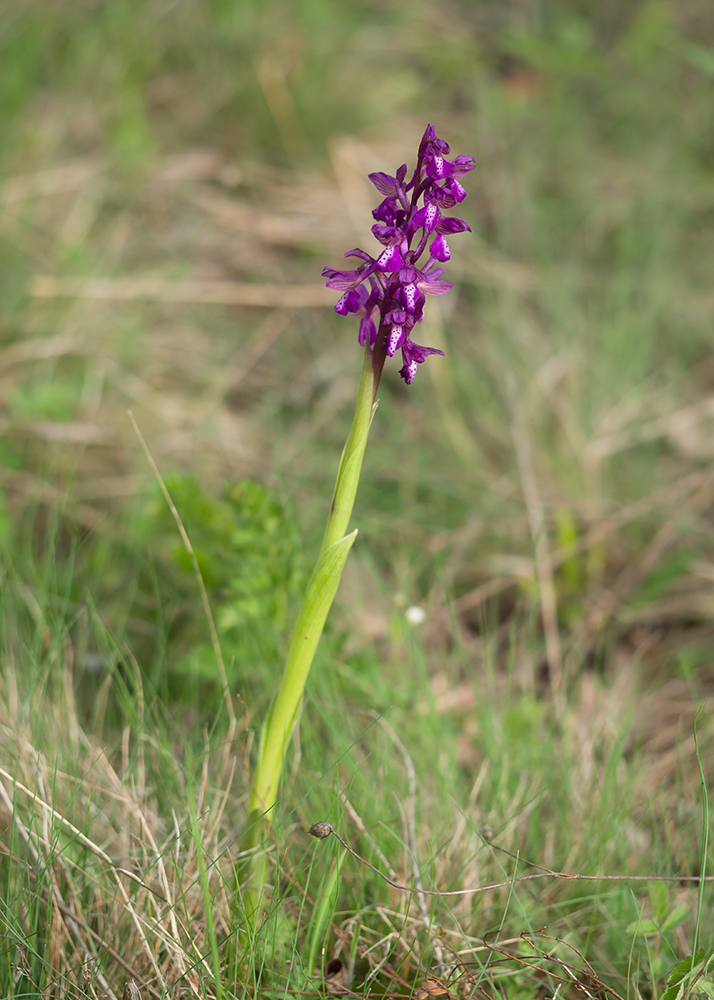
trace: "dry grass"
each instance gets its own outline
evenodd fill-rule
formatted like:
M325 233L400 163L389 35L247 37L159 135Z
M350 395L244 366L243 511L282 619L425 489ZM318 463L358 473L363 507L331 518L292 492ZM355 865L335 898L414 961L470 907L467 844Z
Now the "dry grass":
M199 785L191 786L181 760L172 760L147 732L135 744L128 724L114 755L84 731L78 720L72 695L71 663L65 662L65 684L49 703L36 688L28 711L21 709L13 670L7 670L1 722L6 768L0 769L0 794L3 804L2 825L10 836L3 849L9 865L7 904L16 909L15 927L4 926L5 947L15 951L16 981L24 977L47 995L95 995L80 978L79 970L90 969L98 992L113 999L122 991L117 985L129 976L157 998L178 984L192 995L202 995L201 979L213 973L207 959L205 900L201 885L197 850L215 861L208 866L208 878L219 934L227 937L232 877L231 851L234 839L226 836L226 828L235 828L240 801L230 797L236 761L207 746ZM162 779L174 787L176 804L194 795L199 841L195 840L186 814L168 813L156 775L168 765L172 771ZM67 755L61 760L47 756L46 745L62 745ZM70 774L61 767L73 760L75 768ZM141 715L141 688L135 693ZM32 981L41 969L42 985ZM43 729L44 740L38 742L37 729Z
M216 997L223 990L272 995L271 975L292 975L290 990L314 996L317 983L298 976L321 894L320 873L330 868L322 841L311 853L303 823L292 816L282 826L272 868L280 903L232 976L220 986L211 956L211 935L215 932L221 956L229 954L235 937L234 870L247 787L240 726L234 742L209 740L194 749L175 732L171 740L147 711L139 666L120 683L127 699L127 722L113 746L84 728L78 715L72 680L72 645L50 650L43 673L33 681L6 667L0 700L0 728L3 750L0 787L6 909L3 940L15 983L51 996L119 996L124 981L133 981L152 998L174 993ZM535 774L522 773L514 790L494 770L502 766L497 738L491 741L491 757L467 761L475 776L468 795L445 815L446 802L389 723L377 719L378 739L366 732L353 751L374 756L378 768L406 776L392 824L385 819L394 808L389 782L368 807L383 819L366 821L343 790L340 830L394 880L413 886L414 894L363 883L364 868L349 859L342 871L343 903L331 918L326 964L330 993L369 988L390 999L408 996L411 989L490 998L518 983L562 982L562 995L622 995L627 989L622 970L592 933L589 884L563 893L563 876L550 880L521 856L533 815L544 799ZM580 704L568 710L560 752L568 765L567 836L550 829L537 860L546 869L581 871L592 842L597 802L646 801L647 769L620 764L608 777L615 746L620 740L628 670L623 668L609 691L583 685ZM648 833L627 814L601 816L622 868L642 879L640 854L651 851ZM355 782L356 770L346 761L340 766L339 785L367 806L370 797ZM675 900L694 906L696 881L675 885ZM610 909L614 890L601 881L593 890ZM678 868L684 873L691 861L686 830ZM677 790L682 808L692 798L684 781ZM608 875L607 846L595 866ZM679 836L673 828L664 834L674 850ZM552 934L535 930L547 915ZM269 979L254 981L254 963ZM564 859L558 841L572 845ZM270 944L273 933L287 948ZM587 961L581 952L589 936Z

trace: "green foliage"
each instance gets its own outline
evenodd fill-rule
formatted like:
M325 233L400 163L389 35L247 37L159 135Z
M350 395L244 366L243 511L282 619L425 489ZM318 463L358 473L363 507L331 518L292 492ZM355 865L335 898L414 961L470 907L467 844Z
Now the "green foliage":
M204 4L183 0L166 8L146 0L121 0L105 6L82 0L70 8L53 3L41 13L25 0L12 0L0 15L0 116L17 131L39 87L81 101L88 87L102 116L108 147L118 163L129 169L146 164L159 138L191 134L199 129L244 152L270 151L271 156L293 158L310 150L301 137L306 133L311 143L322 144L336 129L389 119L398 103L418 93L419 85L406 59L386 41L389 31L401 31L410 21L406 4L387 8L367 2L348 4L327 0L289 4L281 0L257 3L252 0L212 0ZM281 114L260 86L261 63L270 71L271 59L278 68L285 67L292 97ZM375 72L364 76L358 89L338 70L346 50L353 61L372 63ZM392 74L402 82L385 91L376 72L381 56L388 51L393 62ZM189 101L174 84L182 74L189 82Z
M340 889L342 868L348 856L343 850L332 864L328 875L323 877L319 892L318 903L314 911L311 932L307 945L304 967L307 975L312 975L316 967L318 956L322 959L319 965L324 965L325 943L328 925L333 919Z
M700 70L710 76L714 76L714 50L694 43L688 43L681 46L684 57Z
M562 18L550 20L544 33L528 32L510 32L501 36L505 50L537 69L556 78L569 78L593 75L603 71L604 65L602 57L597 51L590 25L585 18Z
M295 603L305 579L296 522L288 506L278 500L266 486L248 478L226 486L219 497L207 493L192 474L169 477L165 482L188 534L207 589L226 661L232 663L232 674L242 679L250 671L273 674L278 670ZM196 583L191 559L179 537L172 517L160 492L142 530L151 539L159 558L162 552L171 552L174 579L182 592L195 592ZM175 666L178 672L206 679L216 676L214 654L205 641L184 653Z
M278 502L268 488L254 480L243 479L236 484L227 486L219 498L202 491L194 476L170 476L166 484L190 537L206 586L215 592L222 606L219 616L219 624L225 632L261 618L267 626L285 628L287 603L300 581L299 540L295 523L286 506ZM174 549L175 562L187 573L193 572L189 553L176 541ZM160 520L165 531L174 523L165 510Z
M670 910L669 896L665 882L648 882L648 889L652 917L647 919L641 919L628 925L626 933L647 936L664 934L675 929L691 917L691 907L686 904L681 904Z
M672 587L682 576L687 570L695 556L693 552L680 551L665 559L644 579L631 598L631 603L636 606L642 606L658 600L665 596Z
M650 881L647 886L650 906L651 918L641 918L626 926L626 934L633 935L643 939L650 972L653 979L660 979L666 967L666 955L661 953L660 946L662 941L667 943L667 951L674 954L674 949L668 937L670 933L690 919L692 915L692 906L685 902L672 907L668 883L661 881Z
M714 977L710 969L714 955L714 951L701 949L694 955L684 959L675 965L668 976L667 987L661 996L661 1000L679 1000L686 995L705 995L711 1000L714 996Z
M75 415L77 400L77 387L70 382L60 381L53 381L36 385L14 386L8 400L11 412L16 419L48 419L60 421L70 421Z

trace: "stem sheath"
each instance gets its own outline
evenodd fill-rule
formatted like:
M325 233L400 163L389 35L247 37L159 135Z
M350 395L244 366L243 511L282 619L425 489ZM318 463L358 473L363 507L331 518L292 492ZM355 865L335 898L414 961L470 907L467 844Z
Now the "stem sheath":
M281 682L262 731L258 759L253 776L248 818L241 848L249 851L245 892L246 915L253 928L262 909L262 901L267 873L267 862L264 845L270 831L272 811L275 805L286 751L297 719L308 674L348 555L357 533L346 534L354 503L370 426L377 404L373 401L375 377L372 351L366 347L354 418L341 459L323 541L315 567L309 581L292 637Z

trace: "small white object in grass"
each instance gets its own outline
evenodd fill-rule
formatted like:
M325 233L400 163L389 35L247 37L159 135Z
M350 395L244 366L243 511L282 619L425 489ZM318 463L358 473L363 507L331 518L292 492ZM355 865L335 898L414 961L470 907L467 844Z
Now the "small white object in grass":
M426 618L426 612L421 606L411 606L405 610L405 617L409 624L416 626L422 624Z

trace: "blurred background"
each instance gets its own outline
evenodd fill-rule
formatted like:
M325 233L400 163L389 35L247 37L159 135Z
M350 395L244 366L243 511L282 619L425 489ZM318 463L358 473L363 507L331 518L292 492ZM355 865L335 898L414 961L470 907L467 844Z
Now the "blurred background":
M413 164L419 136L429 121L453 149L476 157L461 213L474 231L452 240L451 295L429 302L421 342L447 351L423 366L410 389L387 366L354 518L360 530L316 671L316 685L338 675L346 701L453 715L457 765L473 769L484 753L472 716L478 690L510 690L572 712L576 727L627 725L627 745L647 748L657 781L691 758L693 713L712 696L714 619L714 371L711 262L714 239L714 11L706 0L511 0L507 2L204 0L8 0L0 12L0 422L0 506L5 649L44 655L58 630L72 636L74 684L85 712L104 717L106 672L130 650L151 689L192 717L215 710L222 695L192 569L126 412L131 409L191 534L207 584L230 677L258 723L282 659L294 610L319 540L361 364L356 322L336 316L319 272L356 244L371 248L371 209L379 200L365 174Z
M471 962L490 929L513 935L544 925L582 950L625 996L657 997L675 960L693 951L697 876L710 863L699 840L703 803L692 730L697 710L705 772L710 770L714 689L714 6L710 0L69 0L4 0L0 7L0 747L2 761L47 807L25 798L23 827L8 822L18 785L0 810L6 852L37 828L37 858L45 859L47 816L68 816L132 872L149 872L149 833L175 873L174 897L188 907L185 955L209 954L203 915L213 912L222 942L232 933L233 859L245 815L248 763L285 655L291 624L318 547L362 365L356 321L337 316L320 272L353 246L373 247L371 210L381 198L365 175L412 165L427 122L459 153L476 157L459 213L473 230L451 240L453 292L429 301L419 342L439 348L408 388L387 365L352 523L360 529L308 684L301 726L288 758L279 829L296 955L305 933L300 871L326 872L331 856L304 831L326 817L396 879L453 889L501 882L517 855L561 872L686 875L682 883L526 882L512 891L434 902L438 942L425 903L397 897L373 874L346 860L334 922L376 976L387 958L406 975L453 939ZM90 863L63 827L35 885L35 862L1 867L3 989L45 979L44 938L27 934L71 876L57 859L77 857L88 874L65 898L117 950L106 974L117 987L129 956L148 978L156 973L101 856ZM131 411L185 523L205 581L234 702L226 704L194 570L127 412ZM163 942L167 919L146 892L141 897L168 983L178 976ZM71 980L86 951L66 949L53 916L51 960ZM506 974L494 996L543 997L546 985ZM214 905L200 894L203 850L210 856ZM307 973L322 945L313 934ZM712 930L706 908L699 941Z

